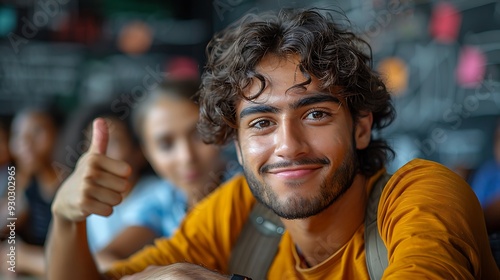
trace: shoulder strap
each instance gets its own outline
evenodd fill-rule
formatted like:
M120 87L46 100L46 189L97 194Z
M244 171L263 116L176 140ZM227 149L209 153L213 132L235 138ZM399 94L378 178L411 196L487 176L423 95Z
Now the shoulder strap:
M256 202L247 221L242 230L231 253L229 264L229 272L244 275L256 279L266 279L268 271L278 250L280 240L284 231L284 227L279 218L274 212L259 202Z
M371 279L381 279L385 269L388 265L388 255L386 247L380 236L377 225L377 211L380 197L384 188L391 176L386 173L379 178L371 191L367 205L365 217L365 246L366 262L369 274Z

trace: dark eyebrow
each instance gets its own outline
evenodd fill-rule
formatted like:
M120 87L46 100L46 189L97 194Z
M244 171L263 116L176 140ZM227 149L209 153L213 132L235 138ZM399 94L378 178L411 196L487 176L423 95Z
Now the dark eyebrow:
M254 105L256 106L251 106L246 108L241 111L239 116L240 118L241 119L247 116L252 114L265 113L278 113L280 110L278 108L268 105Z
M303 98L302 98L295 103L290 106L290 108L295 109L306 106L318 103L327 102L331 102L339 104L341 104L340 100L335 96L329 93L318 93L316 94L311 96L307 96Z
M157 134L153 136L153 139L156 141L162 141L167 140L165 139L171 140L173 136L172 135L171 133L167 132L163 132L158 134Z

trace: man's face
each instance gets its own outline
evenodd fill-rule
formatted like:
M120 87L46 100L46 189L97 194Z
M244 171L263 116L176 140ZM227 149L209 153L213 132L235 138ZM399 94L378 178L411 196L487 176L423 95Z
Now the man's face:
M368 146L371 123L371 114L361 118L360 132L354 129L353 122L348 110L341 100L329 92L321 92L318 80L313 77L312 82L303 89L289 89L293 86L307 80L298 69L298 61L294 56L283 60L269 54L256 66L256 71L266 78L266 87L261 95L254 101L241 100L236 107L238 127L238 138L237 142L238 156L253 194L261 201L282 217L290 219L305 218L319 213L329 206L350 187L357 172L356 148L362 149ZM260 87L260 82L256 81L249 86L245 93L251 95L257 93Z

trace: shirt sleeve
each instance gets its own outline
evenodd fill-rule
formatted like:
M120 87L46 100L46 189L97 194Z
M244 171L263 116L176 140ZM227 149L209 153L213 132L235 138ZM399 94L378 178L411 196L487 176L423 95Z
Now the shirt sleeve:
M396 172L386 186L382 195L378 210L378 221L379 231L388 249L389 265L384 274L384 279L414 279L418 278L437 279L488 279L487 275L498 275L498 272L486 271L485 267L493 268L491 255L482 211L479 203L474 193L468 184L457 175L442 165L422 160L417 160L411 162Z

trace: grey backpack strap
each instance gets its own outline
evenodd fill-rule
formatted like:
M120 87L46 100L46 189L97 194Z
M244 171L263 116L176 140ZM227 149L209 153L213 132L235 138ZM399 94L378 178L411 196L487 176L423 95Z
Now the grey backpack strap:
M388 255L386 247L380 236L377 226L377 211L380 197L384 188L391 176L387 174L383 174L376 182L369 196L369 199L367 205L365 217L365 250L367 267L371 279L381 279L385 269L388 265Z
M252 210L248 220L244 226L240 234L232 251L229 263L229 272L247 276L253 279L266 279L267 273L271 265L278 250L280 240L284 230L283 224L276 214L265 206L257 201Z

